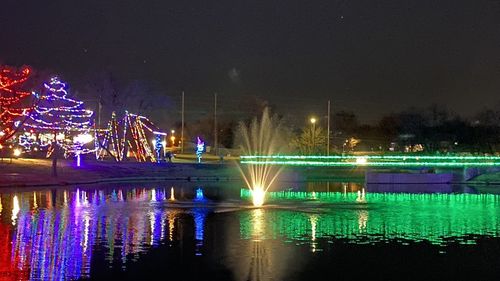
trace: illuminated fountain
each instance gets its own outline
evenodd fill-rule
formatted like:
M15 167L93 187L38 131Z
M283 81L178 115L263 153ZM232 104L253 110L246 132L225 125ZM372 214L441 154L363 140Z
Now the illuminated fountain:
M270 155L279 154L285 145L284 138L285 134L280 121L277 117L271 117L267 108L263 112L262 116L259 121L256 117L249 125L241 122L239 128L239 136L241 136L240 145L242 156L249 155ZM266 163L264 161L254 164L248 164L238 167L245 182L252 194L253 205L257 207L262 206L264 203L266 192L278 177L282 169L280 166L272 165Z

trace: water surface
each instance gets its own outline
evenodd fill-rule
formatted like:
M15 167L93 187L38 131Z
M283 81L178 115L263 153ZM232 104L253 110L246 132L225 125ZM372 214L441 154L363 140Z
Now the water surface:
M274 187L264 208L256 209L251 206L247 191L237 182L215 183L169 183L99 185L52 189L21 189L0 191L0 280L144 279L160 274L172 280L313 280L372 278L405 279L415 276L422 278L462 278L485 279L499 277L500 251L500 196L464 186L429 185L413 186L366 186L354 183L283 182Z

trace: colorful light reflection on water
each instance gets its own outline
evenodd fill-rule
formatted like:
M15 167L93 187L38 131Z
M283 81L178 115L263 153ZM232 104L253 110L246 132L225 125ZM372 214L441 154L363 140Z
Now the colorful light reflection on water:
M500 237L500 196L488 194L440 194L376 193L368 192L360 185L339 185L335 192L330 192L330 185L316 190L300 191L284 191L267 193L268 206L256 209L248 207L249 190L237 190L236 197L243 197L241 202L232 200L213 203L209 188L195 186L188 191L168 186L157 188L119 188L50 190L4 193L0 197L0 274L4 280L18 280L41 279L64 280L91 276L91 262L97 250L102 251L109 266L124 266L131 261L137 261L140 255L151 250L186 238L178 233L191 233L189 237L194 243L193 256L207 256L206 247L217 245L216 253L239 259L234 265L235 273L248 272L256 280L271 274L275 279L286 272L286 266L280 262L282 254L274 253L277 241L286 241L308 246L312 253L323 251L321 240L339 241L358 244L384 243L389 240L401 243L427 241L438 247L445 247L450 241L464 244L474 244L477 236ZM215 238L207 239L207 234L231 232L221 244L212 244ZM260 259L273 264L273 270L255 267ZM294 245L280 247L280 251L291 252ZM207 225L211 225L211 230L207 232ZM175 192L175 201L170 200ZM215 231L218 224L222 228Z
M101 245L107 249L106 258L110 265L118 250L123 264L130 258L134 259L138 254L158 245L168 238L172 241L175 236L175 221L182 212L195 218L196 238L202 247L204 222L207 213L203 206L187 210L180 210L168 205L167 188L146 189L141 187L133 189L93 190L55 190L31 192L19 192L1 195L0 200L3 208L0 212L0 270L1 280L27 280L40 279L60 280L75 279L89 276L94 246Z
M297 192L291 191L269 192L267 196L270 204L279 204L280 208L266 210L265 228L271 230L265 234L273 237L280 236L295 240L313 240L319 237L333 237L339 239L346 239L354 243L382 241L392 239L406 239L414 241L427 241L439 245L444 244L451 238L455 238L464 243L473 243L473 240L462 238L471 235L484 235L496 237L500 236L500 196L489 194L411 194L367 193L363 190L349 193L337 192ZM252 233L253 215L248 213L241 213L241 235L246 238L255 237ZM240 195L244 198L251 196L250 191L242 190ZM291 208L283 210L283 204L291 205Z

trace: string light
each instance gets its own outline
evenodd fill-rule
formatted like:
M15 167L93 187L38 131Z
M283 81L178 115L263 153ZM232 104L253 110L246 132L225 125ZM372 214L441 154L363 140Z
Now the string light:
M205 142L199 137L197 137L197 142L196 151L197 159L198 163L201 163L202 154L205 150Z
M4 143L14 136L33 108L31 100L27 100L32 94L31 92L23 90L22 87L23 83L29 78L31 71L28 67L24 67L20 70L6 66L0 66L0 143Z
M240 157L242 164L277 165L308 166L354 167L359 166L388 167L388 166L403 167L420 167L424 166L447 167L482 166L500 166L500 156L469 156L451 155L445 156L423 155L365 155L361 156L347 155L335 155L331 156L315 155L310 156L298 155L245 155Z
M377 159L396 160L500 160L500 156L465 156L455 155L445 156L423 155L365 155L361 156L347 155L335 155L331 156L315 155L309 156L311 155L243 155L240 159L273 159L296 160L294 159L303 160L319 160L317 159L326 160L351 159L365 158L369 160Z
M500 166L500 161L494 161L482 162L478 161L474 162L471 161L467 162L432 162L428 161L422 162L406 162L402 161L398 162L394 161L389 162L375 161L376 162L368 161L363 163L342 161L310 161L288 160L241 160L241 164L264 165L277 165L300 166L316 166L339 167L353 167L360 166L383 167L425 167L429 166L438 167L455 167L478 166L484 166L489 167L496 166Z
M128 151L133 154L137 161L142 162L148 161L155 162L159 162L162 153L160 153L162 146L161 136L166 136L167 134L161 131L146 117L130 113L125 110L125 115L122 119L118 120L114 111L112 117L108 125L105 133L102 137L102 142L99 142L99 149L96 155L97 159L103 159L106 154L110 155L117 161L123 161ZM153 147L149 144L149 139L146 132L154 135ZM122 129L121 134L118 133L120 128Z
M45 91L41 94L36 94L38 101L34 109L25 123L25 127L37 132L39 135L45 135L46 139L44 144L40 143L43 146L54 140L64 149L66 157L71 154L77 156L77 164L79 164L81 155L93 152L95 148L84 148L84 145L92 141L92 137L90 133L92 122L93 111L84 108L84 102L73 99L68 97L67 84L63 82L56 77L52 77L49 83L44 83L44 87ZM48 138L49 134L53 139Z
M24 125L30 128L42 130L72 132L88 131L92 122L93 111L84 108L84 103L67 97L68 93L66 84L60 81L57 77L53 77L48 84L44 82L44 88L46 89L46 93L39 96L39 101L32 114L29 115L30 120Z

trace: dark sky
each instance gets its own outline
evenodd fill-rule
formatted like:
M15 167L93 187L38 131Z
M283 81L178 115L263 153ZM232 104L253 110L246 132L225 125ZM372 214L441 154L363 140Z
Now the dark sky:
M213 92L218 92L225 111L248 95L257 95L277 105L279 111L296 114L299 119L326 110L326 100L331 99L335 109L354 110L364 121L371 122L383 114L413 106L425 106L434 103L441 104L458 113L469 115L487 106L500 103L500 2L496 0L479 0L357 1L235 0L197 1L137 0L88 0L82 1L60 0L33 1L3 0L0 18L2 37L0 48L0 62L15 65L28 64L39 69L50 69L62 74L71 83L82 86L84 77L92 72L110 70L125 83L134 79L151 81L166 95L175 96L185 89L188 101L210 104Z

